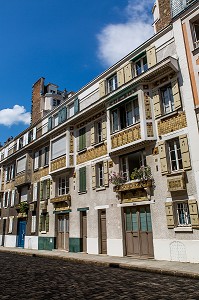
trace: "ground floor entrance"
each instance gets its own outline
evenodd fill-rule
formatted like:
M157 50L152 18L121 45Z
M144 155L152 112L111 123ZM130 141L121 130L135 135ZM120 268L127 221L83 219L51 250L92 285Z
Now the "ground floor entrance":
M87 211L81 211L80 214L80 228L81 242L82 240L81 245L81 252L85 252L86 254L87 250Z
M124 207L124 219L125 237L126 251L126 255L153 257L153 244L152 227L151 218L150 205L140 206Z
M3 226L2 239L2 245L3 247L5 243L5 239L6 227L6 219L3 219Z
M22 219L20 219L18 220L17 235L17 247L21 247L24 248L25 239L26 229L26 221Z
M57 248L60 250L64 250L69 251L69 214L67 213L68 214L63 214L57 215L58 228L57 239Z

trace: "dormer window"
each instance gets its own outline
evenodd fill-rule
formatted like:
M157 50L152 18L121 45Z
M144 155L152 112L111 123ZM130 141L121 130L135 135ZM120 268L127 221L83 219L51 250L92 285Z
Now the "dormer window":
M199 18L194 22L192 23L193 33L194 48L198 48L199 46Z
M144 56L138 60L136 61L135 62L135 70L136 76L140 75L141 74L146 71L147 71L148 68L147 59L146 55Z
M53 100L53 107L55 107L59 105L60 105L61 101L62 100L54 99Z
M115 90L116 88L117 90L118 85L117 78L117 74L114 74L113 76L108 79L107 78L108 92L109 93Z

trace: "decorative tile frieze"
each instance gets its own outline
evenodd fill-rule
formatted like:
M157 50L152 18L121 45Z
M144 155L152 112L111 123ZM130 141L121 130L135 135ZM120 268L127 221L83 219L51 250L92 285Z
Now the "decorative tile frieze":
M55 203L69 201L71 200L71 195L69 194L65 194L67 195L58 196L51 199L50 198L50 203Z
M103 144L99 146L88 150L82 153L79 153L77 156L77 164L83 163L85 162L96 158L107 154L107 145L105 144Z
M96 120L97 119L106 114L106 112L104 109L103 111L87 119L83 122L82 122L76 126L78 127L76 128L80 128L91 122Z
M177 115L169 117L166 119L165 119L158 121L158 132L159 136L162 135L178 130L186 127L187 125L186 117L185 112L182 112Z
M131 128L130 128L118 133L111 136L111 146L112 148L116 148L133 142L137 140L141 139L141 135L140 124L139 124L135 126Z
M66 156L59 158L55 160L52 162L51 163L51 172L62 168L66 167Z
M49 167L39 170L33 174L33 181L35 182L39 181L41 177L47 176L49 173Z
M152 118L151 111L151 107L149 94L146 92L144 92L144 99L145 111L146 119L150 119Z
M175 176L177 175L175 175L167 178L168 191L171 191L169 192L184 190L186 188L184 174L185 173Z
M148 122L146 126L147 126L147 137L153 137L154 135L153 130L153 126L152 122Z
M29 172L27 172L21 175L16 176L15 181L15 186L17 186L31 182L31 173Z

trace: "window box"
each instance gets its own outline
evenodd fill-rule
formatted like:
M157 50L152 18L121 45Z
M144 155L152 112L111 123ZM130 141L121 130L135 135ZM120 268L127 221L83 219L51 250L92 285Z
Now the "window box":
M147 187L151 188L152 186L152 179L144 181L137 180L133 180L119 185L114 187L113 190L116 192L120 192L124 191L137 189L144 188L149 188Z

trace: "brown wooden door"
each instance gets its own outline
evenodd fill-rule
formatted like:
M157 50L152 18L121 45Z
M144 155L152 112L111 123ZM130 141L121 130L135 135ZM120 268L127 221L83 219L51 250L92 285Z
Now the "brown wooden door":
M60 250L64 250L69 251L69 215L67 214L65 215L59 215L58 218L58 238L57 236L58 242L58 249Z
M88 212L84 211L82 212L81 213L81 227L80 231L81 230L82 246L82 250L83 252L87 252L87 213Z
M151 218L150 207L148 206L141 206L137 207L133 207L125 208L124 210L125 228L126 250L126 254L129 255L145 256L152 257L153 255L153 238L152 233Z
M106 212L107 211L103 210L101 211L100 212L100 253L103 254L107 254L107 238L106 221Z

